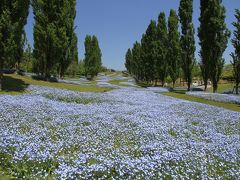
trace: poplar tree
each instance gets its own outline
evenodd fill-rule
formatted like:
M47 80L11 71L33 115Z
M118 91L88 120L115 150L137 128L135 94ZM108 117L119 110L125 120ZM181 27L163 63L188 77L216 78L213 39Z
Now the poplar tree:
M236 94L239 94L239 90L238 87L240 83L240 10L238 9L236 9L235 14L236 22L233 23L234 28L235 26L234 34L234 38L232 40L232 44L235 49L235 52L231 53L232 58L233 72L234 77L236 86Z
M98 41L97 37L95 36L93 36L87 35L85 39L85 58L84 60L85 74L88 79L91 80L95 77L93 76L97 76L101 69L101 64L102 66L101 60L101 56L102 56Z
M142 57L144 61L144 66L145 70L144 71L146 80L148 83L154 80L155 79L154 74L154 69L156 61L157 47L157 41L156 43L157 35L157 31L156 22L152 20L151 21L147 29L145 34L142 39Z
M2 80L3 76L2 69L5 67L11 68L18 62L19 62L22 57L23 53L24 37L25 32L24 31L24 26L26 23L28 14L29 6L30 3L29 0L21 0L23 1L15 0L10 1L8 0L1 0L0 3L0 89L2 89Z
M218 84L222 71L224 64L223 54L227 46L228 40L230 33L226 26L225 19L225 9L223 5L221 0L201 0L201 12L200 21L199 36L201 49L200 53L202 61L201 62L201 67L205 85L205 90L207 87L207 82L210 77L211 79L214 93L217 92Z
M175 86L176 80L177 80L179 76L180 62L181 49L180 46L180 35L178 31L178 17L175 10L171 10L170 13L170 15L168 21L168 66L169 74L171 78L173 85L174 88Z
M34 29L34 55L36 59L35 68L33 68L37 70L37 73L41 73L47 80L52 74L59 74L62 78L65 72L72 61L76 60L77 54L77 38L75 32L74 33L75 27L74 22L76 14L76 0L60 0L62 1L54 0L50 1L46 0L32 0L33 11L34 15L35 22Z
M188 91L190 91L190 87L192 82L192 73L193 67L195 63L195 49L194 28L192 21L193 7L193 0L181 0L180 3L179 11L179 15L180 19L182 32L181 39L181 47L182 51L181 56L181 64L185 79L187 82L188 87Z
M141 44L137 42L135 42L132 50L132 61L131 65L132 67L132 72L137 80L142 80L143 76L142 73L143 75L144 67L142 66L141 51Z
M165 79L167 75L168 64L167 59L167 43L168 39L166 17L164 12L161 12L158 18L157 31L157 35L158 51L156 67L157 74L159 79L161 80L162 84L163 87L165 83Z
M225 21L225 9L223 5L221 0L212 0L209 7L209 11L213 12L212 13L212 17L210 19L209 24L211 39L210 44L211 42L210 55L211 60L210 63L210 69L211 67L210 74L211 78L213 87L213 92L216 93L218 88L218 83L220 79L222 72L224 64L225 63L223 57L222 57L225 50L227 48L228 40L230 36L230 31L227 29Z
M201 58L200 65L201 70L205 88L204 87L205 91L207 89L208 81L209 77L210 79L210 64L209 66L210 58L209 49L211 48L210 45L209 33L209 29L208 20L211 15L211 12L207 10L210 0L200 0L200 15L199 19L200 23L200 27L198 29L198 36L200 41L199 44L201 46L200 55Z
M127 70L129 73L130 74L132 74L131 68L132 58L132 52L130 48L129 48L125 56L125 66Z

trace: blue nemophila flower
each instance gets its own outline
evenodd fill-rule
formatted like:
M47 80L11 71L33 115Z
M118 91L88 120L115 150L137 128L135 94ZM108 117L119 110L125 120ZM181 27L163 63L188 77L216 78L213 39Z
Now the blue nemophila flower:
M239 130L240 113L202 104L175 99L154 93L157 89L143 89L131 87L123 87L103 94L91 93L83 93L38 86L29 86L30 94L18 96L0 96L0 167L6 167L13 172L14 176L21 178L44 178L48 176L57 179L83 179L94 178L105 179L111 177L118 179L136 178L171 178L179 179L186 178L190 179L195 178L215 178L219 179L225 177L236 178L240 176L239 170L240 128Z
M187 92L186 94L190 95L191 96L197 97L209 100L219 101L220 102L225 102L229 103L240 104L240 96L234 95L224 94L214 93L198 92Z

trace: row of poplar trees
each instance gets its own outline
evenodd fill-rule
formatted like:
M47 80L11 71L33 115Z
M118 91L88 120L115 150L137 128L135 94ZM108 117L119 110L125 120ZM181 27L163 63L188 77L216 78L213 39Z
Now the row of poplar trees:
M165 15L162 11L158 18L158 23L152 20L141 40L141 43L136 42L132 49L128 49L126 56L126 61L125 65L130 74L131 74L139 81L144 81L148 83L156 83L160 80L164 86L166 77L170 76L174 86L176 81L179 77L181 68L189 90L192 82L192 72L193 68L196 63L195 56L195 40L194 36L195 32L192 20L193 8L193 0L181 0L178 15L175 10L171 10L167 24ZM200 65L206 90L208 81L210 79L213 85L213 91L216 92L224 64L223 54L227 46L230 33L225 24L225 9L222 4L222 0L201 0L200 3L201 14L199 19L200 23L200 27L198 29L198 37L199 35L201 49L199 54L201 58ZM178 31L179 25L179 20L181 24L181 33Z
M23 54L23 50L24 44L26 38L24 30L24 27L27 21L28 14L29 10L30 1L28 0L1 0L0 3L0 89L2 89L3 69L5 67L9 67L11 68L17 66L15 65L20 63L19 62Z
M35 22L34 27L34 48L33 52L36 60L34 63L34 68L35 72L40 74L47 79L53 74L57 75L62 78L67 69L70 64L74 61L78 62L77 37L75 33L75 23L74 23L76 15L76 0L32 0L32 4Z

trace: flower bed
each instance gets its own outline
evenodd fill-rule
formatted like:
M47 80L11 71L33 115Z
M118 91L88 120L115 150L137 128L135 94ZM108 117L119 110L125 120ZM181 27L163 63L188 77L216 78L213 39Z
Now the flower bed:
M239 169L240 129L240 113L206 105L170 98L144 89L124 88L101 94L89 93L80 93L38 86L30 86L30 94L18 96L0 96L0 168L17 178L38 179L54 178L59 179L89 179L99 178L106 179L110 177L117 179L147 179L172 178L181 179L186 178L191 179L224 178L237 179L240 175ZM87 103L68 102L59 100L64 97L71 99L95 99L100 100ZM50 93L52 98L47 97Z
M225 94L212 93L200 92L188 92L185 94L192 96L201 98L205 99L210 100L221 102L232 103L236 104L240 104L240 96Z

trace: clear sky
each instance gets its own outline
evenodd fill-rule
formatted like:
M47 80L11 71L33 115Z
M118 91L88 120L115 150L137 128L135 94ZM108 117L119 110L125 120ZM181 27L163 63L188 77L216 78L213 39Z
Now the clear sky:
M124 65L125 59L125 54L128 48L131 48L135 41L140 41L142 35L145 31L151 19L157 20L157 18L160 12L164 11L168 17L170 9L178 10L180 0L77 0L77 11L76 24L77 28L76 31L78 38L78 44L79 58L84 59L84 41L86 34L97 35L103 56L102 57L103 65L109 68L120 70L125 69ZM233 30L232 22L235 21L234 13L236 8L240 8L240 0L223 0L223 4L227 10L226 19L227 26L232 32ZM198 55L199 49L197 33L197 28L199 27L199 23L198 19L200 14L200 0L194 0L194 10L193 19L196 31L196 44L197 48L196 55L197 60L200 60ZM33 25L34 23L32 9L29 14L28 23L25 28L26 29L27 37L31 45L33 45ZM234 50L229 40L229 45L224 54L227 63L229 63L231 58L229 54Z

